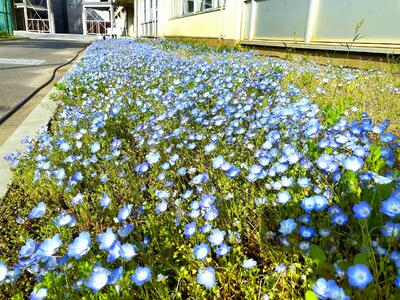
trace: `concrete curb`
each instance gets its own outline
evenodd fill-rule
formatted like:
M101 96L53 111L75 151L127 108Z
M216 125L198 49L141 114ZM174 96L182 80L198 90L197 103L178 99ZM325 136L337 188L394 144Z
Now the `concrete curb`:
M8 190L8 186L12 181L12 171L9 162L4 159L5 156L10 153L15 151L19 151L23 152L26 146L20 143L22 139L27 136L34 137L42 126L47 125L53 116L57 106L56 102L52 101L49 96L57 89L53 88L21 124L15 131L0 147L0 197L4 196Z
M56 87L53 87L22 123L0 147L0 199L7 193L9 186L12 182L13 171L10 168L10 163L3 158L11 152L19 151L23 152L26 146L21 143L21 140L27 136L37 139L37 134L40 128L47 125L53 117L58 106L56 102L50 99L50 95L56 91ZM76 68L76 64L81 60L82 56L85 52L83 52L72 65L59 80L58 82L62 81L68 74L70 72Z

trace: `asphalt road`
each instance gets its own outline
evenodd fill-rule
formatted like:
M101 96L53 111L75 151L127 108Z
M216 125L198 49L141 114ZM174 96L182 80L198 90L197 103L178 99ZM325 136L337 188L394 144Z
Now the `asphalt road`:
M23 39L21 40L12 40L0 41L0 117L12 108L16 104L45 82L50 78L54 69L58 66L65 63L71 59L82 49L89 44L85 42L50 40Z

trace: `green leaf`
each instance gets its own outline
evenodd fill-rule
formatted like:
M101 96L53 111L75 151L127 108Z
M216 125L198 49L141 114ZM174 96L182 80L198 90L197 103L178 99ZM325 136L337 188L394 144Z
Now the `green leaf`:
M305 300L317 300L319 299L317 295L311 290L307 290L309 291L306 291L305 296Z
M314 244L311 244L310 248L311 252L311 256L314 261L318 264L322 263L326 260L326 256L323 250L323 249L318 246Z
M361 264L368 265L368 261L370 253L371 252L362 252L364 253L359 253L355 256L354 260L354 264Z

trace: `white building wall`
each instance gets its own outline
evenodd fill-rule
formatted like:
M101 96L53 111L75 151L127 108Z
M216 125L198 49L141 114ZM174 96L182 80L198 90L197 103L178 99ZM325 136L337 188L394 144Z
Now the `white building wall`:
M138 2L137 9L138 14L137 18L139 36L150 36L141 29L141 24L151 21L157 27L152 36L169 37L221 39L249 44L318 49L350 50L347 43L351 43L352 51L361 51L391 53L400 53L400 0L249 0L134 0ZM214 7L201 11L201 3L214 3ZM156 14L152 14L149 8L150 2L153 6L157 3ZM361 27L355 33L356 25L362 23ZM224 6L219 6L220 1L226 2ZM145 13L144 8L147 3Z

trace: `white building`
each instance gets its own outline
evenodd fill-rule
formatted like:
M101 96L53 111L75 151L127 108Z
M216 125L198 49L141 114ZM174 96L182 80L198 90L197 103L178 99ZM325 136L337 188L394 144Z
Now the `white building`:
M400 0L246 0L133 0L135 8L134 20L136 36L157 37L174 37L204 39L213 39L221 42L234 44L239 43L245 44L335 50L389 53L400 53Z

